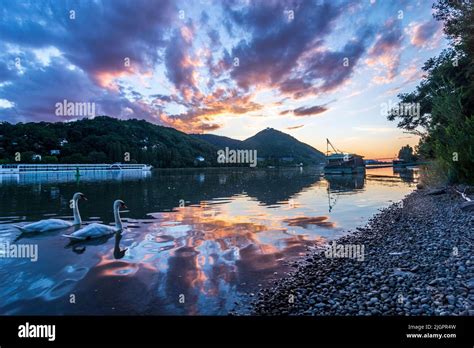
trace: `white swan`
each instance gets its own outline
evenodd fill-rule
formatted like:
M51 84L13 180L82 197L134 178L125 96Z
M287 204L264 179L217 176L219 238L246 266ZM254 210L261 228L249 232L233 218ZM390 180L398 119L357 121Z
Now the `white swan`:
M113 206L114 215L115 223L115 227L111 226L102 224L94 223L86 226L80 230L76 231L69 235L62 235L65 237L77 240L88 240L93 238L97 238L109 235L115 233L119 231L123 228L119 212L120 208L127 208L125 204L122 200L115 200Z
M12 225L24 233L45 232L55 230L63 229L71 227L75 225L80 225L82 222L79 211L78 205L78 201L81 199L87 200L84 194L78 192L73 195L72 201L72 205L74 219L73 222L59 219L50 219L40 220L40 221L22 226L16 225Z

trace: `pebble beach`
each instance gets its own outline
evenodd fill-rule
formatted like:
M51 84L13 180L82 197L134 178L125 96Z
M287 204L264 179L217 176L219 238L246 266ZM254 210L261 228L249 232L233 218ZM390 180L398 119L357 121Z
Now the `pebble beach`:
M285 315L352 316L385 315L392 316L449 315L474 316L474 257L473 253L474 225L474 211L461 209L465 200L453 189L432 190L420 188L408 195L400 202L383 209L364 226L336 240L338 245L358 246L364 253L363 257L328 257L328 253L323 250L310 253L295 265L295 269L285 278L275 281L273 285L257 293L251 307L251 315Z

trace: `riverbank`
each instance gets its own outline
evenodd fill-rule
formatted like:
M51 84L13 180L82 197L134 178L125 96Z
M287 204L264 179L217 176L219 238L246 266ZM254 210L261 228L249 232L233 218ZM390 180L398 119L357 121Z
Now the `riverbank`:
M295 271L283 279L276 281L274 287L260 291L252 305L251 314L256 315L474 315L474 261L473 250L474 212L461 210L462 198L452 188L432 196L426 188L410 193L401 203L391 205L372 218L366 226L338 239L336 243L340 245L359 247L364 253L363 257L336 257L324 251L311 253L297 265Z

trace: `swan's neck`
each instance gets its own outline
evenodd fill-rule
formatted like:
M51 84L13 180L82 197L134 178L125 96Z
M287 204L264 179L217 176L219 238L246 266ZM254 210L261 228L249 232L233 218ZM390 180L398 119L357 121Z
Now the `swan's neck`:
M79 212L78 203L78 199L74 199L73 202L73 212L74 220L73 224L76 225L80 225L82 222L81 217Z
M123 226L122 227L122 223L119 211L119 207L118 207L114 209L114 213L115 225L118 230L121 230Z

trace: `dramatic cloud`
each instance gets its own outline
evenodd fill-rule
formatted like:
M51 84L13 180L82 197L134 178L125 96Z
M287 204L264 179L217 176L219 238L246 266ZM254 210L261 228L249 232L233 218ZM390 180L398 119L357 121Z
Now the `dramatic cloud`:
M283 92L292 93L294 98L298 98L310 94L318 94L332 91L342 85L351 75L357 65L360 58L366 50L367 43L372 39L372 31L369 27L359 33L360 39L354 39L345 44L341 51L337 52L325 50L308 57L304 62L304 66L307 67L302 77L298 79L290 79L282 83L281 88Z
M10 3L1 10L0 32L4 46L0 58L0 82L9 81L4 86L0 85L0 95L16 104L15 108L2 111L3 118L13 122L32 120L58 121L58 117L54 114L54 104L63 100L96 103L98 112L106 113L116 117L129 117L142 118L156 122L152 108L139 100L131 101L125 98L115 80L123 76L150 72L160 59L158 51L165 43L163 36L165 29L176 16L172 1L160 1L160 7L148 1L66 2L46 1L38 2L22 2ZM58 51L60 58L50 56L50 51Z
M375 77L374 81L377 83L386 83L392 81L398 73L398 69L400 64L401 51L401 47L403 39L403 33L400 20L390 19L385 24L382 33L378 35L375 43L369 51L369 57L367 60L367 65L375 67L383 67L382 71L387 73Z
M165 27L170 25L173 18L176 18L176 11L172 0L160 0L159 7L155 2L144 0L118 1L86 2L66 1L12 2L3 11L4 20L0 21L0 29L2 40L26 47L39 48L52 46L57 47L68 61L84 70L104 87L111 83L114 77L129 73L150 70L159 57L157 48L164 45L163 35Z
M437 45L441 37L442 27L440 23L433 19L432 19L422 23L411 23L408 31L411 36L410 43L418 47L429 47L431 48Z
M192 24L191 24L180 27L180 29L176 29L171 39L172 45L168 46L165 53L165 62L167 69L167 75L169 79L181 93L186 101L190 101L192 96L197 90L197 75L196 68L199 64L199 60L191 56L191 50L194 31Z
M251 36L251 40L241 40L237 46L232 50L231 56L239 59L239 65L232 70L232 76L240 87L247 89L251 86L266 85L275 85L285 79L289 78L299 59L303 53L310 49L322 45L322 37L330 33L332 22L342 13L342 7L335 5L331 2L325 2L316 5L308 1L297 1L289 3L282 1L259 1L251 3L249 7L235 9L230 6L226 9L234 22L245 29ZM289 9L292 9L294 17L289 17Z
M162 114L161 119L166 124L182 130L185 130L191 133L207 130L214 130L219 128L219 125L215 123L210 123L219 116L226 115L241 115L253 111L261 110L262 106L252 101L250 95L242 96L238 95L236 90L226 91L219 89L214 93L205 97L195 108L191 108L185 114L171 115Z
M87 102L96 104L96 114L106 114L121 118L133 117L146 119L151 122L156 121L150 108L146 105L139 102L132 102L121 96L101 88L93 83L81 69L64 69L64 63L63 59L55 58L48 67L28 71L28 79L21 79L21 83L10 83L2 88L2 97L14 103L15 107L1 111L2 118L11 122L25 122L30 120L30 115L34 115L41 120L57 122L76 118L77 117L59 116L55 114L55 105L66 100L70 102Z

